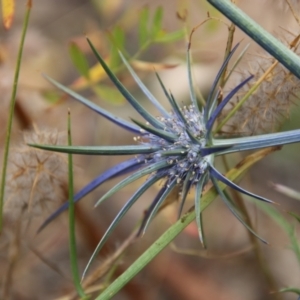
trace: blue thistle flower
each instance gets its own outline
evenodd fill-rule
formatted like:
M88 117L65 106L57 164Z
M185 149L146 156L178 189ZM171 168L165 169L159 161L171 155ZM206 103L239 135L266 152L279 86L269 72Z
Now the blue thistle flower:
M253 76L250 76L228 93L224 99L218 104L221 94L219 86L220 79L238 45L233 49L223 63L214 81L204 107L199 107L194 93L191 73L189 48L187 54L188 76L189 80L191 104L183 107L179 107L172 94L168 92L158 75L157 76L160 85L171 106L171 112L166 110L144 85L121 53L121 58L131 74L143 92L161 114L158 118L151 115L131 94L114 75L88 39L91 48L105 71L120 92L141 116L145 119L146 123L136 120L128 121L115 116L85 98L46 76L46 78L58 88L80 102L119 126L135 134L136 145L114 146L71 146L30 145L43 149L67 153L94 155L135 155L135 157L126 160L107 170L92 181L75 195L74 202L78 201L97 187L108 180L124 174L130 174L103 195L96 205L100 204L121 189L141 177L148 176L145 182L139 187L122 208L109 227L99 243L88 264L87 269L121 219L146 190L160 180L164 180L164 183L147 211L140 227L139 234L144 232L166 198L175 187L179 185L181 189L181 203L179 211L180 216L187 194L191 189L195 187L195 203L196 219L201 243L204 245L201 212L201 196L203 188L210 179L221 197L232 212L246 228L263 241L245 222L242 216L226 193L219 187L219 181L244 194L265 202L272 202L272 201L243 189L222 175L214 166L214 160L215 156L236 152L300 142L300 130L246 137L228 139L214 138L212 131L216 119L224 107L232 98ZM68 208L68 202L66 202L41 225L40 231L62 212Z

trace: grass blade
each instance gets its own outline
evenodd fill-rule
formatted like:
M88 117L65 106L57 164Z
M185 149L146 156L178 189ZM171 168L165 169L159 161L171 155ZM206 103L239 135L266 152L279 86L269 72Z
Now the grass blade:
M13 83L12 94L11 93L9 112L8 122L6 132L4 150L3 162L1 182L0 197L0 232L2 231L3 221L3 210L5 191L6 175L10 143L12 126L16 97L20 70L23 51L24 44L27 30L31 11L32 1L28 0L22 31L20 43L18 52L16 65Z
M76 236L75 229L75 204L73 198L74 198L73 179L73 165L72 154L68 154L68 166L69 188L69 242L69 246L71 266L73 280L76 290L78 294L81 298L85 298L86 296L80 282L80 278L79 274L77 258ZM71 125L70 110L68 113L68 145L71 146L72 144L71 129Z

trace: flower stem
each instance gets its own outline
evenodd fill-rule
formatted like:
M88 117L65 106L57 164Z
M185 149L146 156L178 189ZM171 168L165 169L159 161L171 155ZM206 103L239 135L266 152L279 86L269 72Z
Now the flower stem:
M206 0L211 4L243 31L252 39L281 63L290 71L296 76L300 79L300 58L292 51L286 47L274 37L255 22L246 14L235 5L229 1L221 0Z
M194 209L185 215L173 225L157 240L120 276L105 290L95 299L98 300L106 300L110 299L115 295L136 275L153 259L183 231L191 222L195 220L195 212ZM255 163L270 153L276 150L275 148L269 148L257 152L248 156L243 160L234 168L229 171L226 175L230 180L235 180L240 176ZM217 192L213 187L202 196L201 210L203 211L217 196ZM226 187L226 184L220 183L220 187L223 191Z

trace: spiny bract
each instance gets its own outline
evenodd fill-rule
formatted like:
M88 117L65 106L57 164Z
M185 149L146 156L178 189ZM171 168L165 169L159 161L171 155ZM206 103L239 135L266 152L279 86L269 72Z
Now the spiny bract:
M136 191L120 211L100 241L86 268L85 272L116 226L131 207L149 187L159 180L164 179L164 183L146 213L138 234L144 232L166 198L177 184L181 186L181 200L180 213L187 195L191 187L195 187L195 202L196 218L200 239L203 244L203 237L201 221L201 196L204 185L210 179L221 197L232 212L251 232L257 236L253 230L247 225L231 200L222 190L219 185L220 181L242 193L267 202L272 202L263 197L248 192L226 178L213 165L215 156L239 151L250 150L299 142L300 138L300 131L296 130L287 132L229 139L214 138L212 131L215 121L222 110L230 100L253 76L247 78L227 94L225 98L221 99L220 79L237 46L231 52L225 60L214 81L204 107L199 107L193 88L191 72L189 50L187 52L187 62L191 101L191 105L181 108L179 107L172 94L168 92L158 76L158 80L171 106L172 110L168 112L143 84L121 53L123 62L143 92L161 114L157 119L151 115L130 93L115 76L95 49L92 43L88 41L99 62L116 87L132 106L145 119L146 124L133 120L133 123L117 117L48 77L46 78L60 89L109 120L135 134L136 145L114 146L66 146L32 145L32 146L48 150L76 154L99 155L134 155L136 156L120 163L101 174L75 195L74 202L76 202L104 182L120 175L132 173L113 187L95 204L98 205L110 196L132 182L144 176L149 176L146 180ZM69 207L67 202L43 223L40 230L44 227L63 211Z

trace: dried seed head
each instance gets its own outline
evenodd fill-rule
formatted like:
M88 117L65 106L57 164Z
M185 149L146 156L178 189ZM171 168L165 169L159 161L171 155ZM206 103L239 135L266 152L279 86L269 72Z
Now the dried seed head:
M267 53L263 55L255 55L251 56L251 61L249 61L249 71L237 71L232 81L236 85L236 81L241 82L249 75L249 72L254 75L254 79L242 88L235 99L230 103L234 106L238 104L246 94L256 83L261 77L265 75L264 80L257 89L246 101L237 112L233 118L225 129L226 132L250 135L275 131L281 120L288 117L291 105L299 98L300 80L289 71L281 64L276 64L272 70L268 69L277 61ZM293 49L300 56L300 51L299 42ZM285 42L288 47L289 43Z
M17 218L24 214L28 217L40 214L43 209L50 209L52 204L65 199L66 195L65 189L67 185L67 165L63 156L53 152L49 152L29 147L25 144L31 143L57 144L59 140L59 133L47 132L37 132L24 133L24 139L25 145L19 147L11 150L8 168L6 199L4 209L5 213L10 217Z

